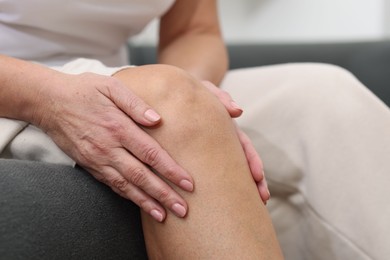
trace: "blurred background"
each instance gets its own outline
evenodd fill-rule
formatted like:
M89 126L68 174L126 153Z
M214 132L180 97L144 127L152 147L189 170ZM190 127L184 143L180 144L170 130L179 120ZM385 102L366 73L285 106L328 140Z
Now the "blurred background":
M228 47L231 69L295 62L315 62L328 63L343 67L353 73L356 77L389 106L390 102L390 0L219 0L219 11L224 37ZM130 42L130 61L138 65L156 62L156 53L155 48L157 36L157 21L149 25L145 31Z
M266 43L325 42L368 41L386 39L390 39L390 0L219 0L219 11L225 39L227 43ZM154 22L142 34L131 42L137 44L155 44L158 23Z

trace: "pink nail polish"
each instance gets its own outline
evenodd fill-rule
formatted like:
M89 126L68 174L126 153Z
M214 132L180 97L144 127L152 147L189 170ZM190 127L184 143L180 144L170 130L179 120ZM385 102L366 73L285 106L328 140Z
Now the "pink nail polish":
M149 121L153 122L157 122L161 118L159 114L157 114L154 110L151 109L147 110L144 114L144 115Z
M185 190L191 192L193 191L194 187L192 183L190 181L186 180L181 180L179 184L181 188L182 187Z
M172 207L172 209L177 216L180 217L184 217L186 214L186 210L183 206L178 203L175 203Z
M154 210L151 211L150 214L153 218L159 222L162 222L163 218L163 216L159 211L154 209Z

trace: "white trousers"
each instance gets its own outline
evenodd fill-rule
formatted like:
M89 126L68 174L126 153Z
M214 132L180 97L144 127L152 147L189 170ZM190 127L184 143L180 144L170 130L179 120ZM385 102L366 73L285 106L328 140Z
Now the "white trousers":
M349 73L338 67L321 64L288 64L282 65L232 71L228 73L222 85L244 109L244 114L237 121L250 137L263 160L272 198L268 205L282 249L287 260L390 259L390 178L390 110ZM22 122L0 119L0 157L48 161L60 163L73 163L54 144L46 135L39 130ZM121 68L104 68L97 61L78 60L59 69L68 73L79 73L87 71L108 75Z
M223 83L223 88L231 93L236 102L244 108L244 114L238 120L239 125L250 137L262 158L272 197L268 207L274 223L277 234L286 258L295 260L332 259L390 259L390 110L355 78L348 72L336 66L320 64L288 64L258 68L237 70L229 73Z

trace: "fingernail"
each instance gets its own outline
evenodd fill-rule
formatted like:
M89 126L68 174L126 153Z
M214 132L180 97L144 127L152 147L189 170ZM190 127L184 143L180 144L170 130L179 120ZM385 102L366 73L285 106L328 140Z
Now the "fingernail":
M177 216L180 217L184 217L186 214L186 210L183 206L178 203L175 203L172 207L172 209Z
M162 222L163 218L163 216L159 211L154 209L154 210L151 211L150 214L153 218L159 222Z
M151 109L147 110L144 114L144 115L149 121L153 122L157 122L161 118L159 114L157 114L154 110Z
M241 110L242 111L243 110L238 104L233 101L231 101L231 106L235 109Z
M187 180L183 180L179 182L180 187L181 187L187 191L192 192L194 188L193 184L189 181Z

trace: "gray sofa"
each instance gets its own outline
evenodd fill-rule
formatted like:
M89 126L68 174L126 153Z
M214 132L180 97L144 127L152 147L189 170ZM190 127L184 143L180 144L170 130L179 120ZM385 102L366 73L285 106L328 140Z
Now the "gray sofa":
M96 181L82 169L44 163L8 160L0 160L0 259L147 259L138 209L134 204L119 197L104 185ZM325 44L261 45L229 46L231 61L231 68L247 67L289 62L325 62L340 65L350 70L386 103L390 106L390 42L367 42L363 43ZM150 47L130 47L132 62L136 64L146 64L155 62L155 50Z
M312 43L300 44L266 44L258 45L254 44L244 45L228 45L230 61L230 69L251 67L294 62L318 62L334 64L345 68L350 71L363 83L390 107L390 40L386 41L359 42L343 43L328 43L316 44ZM154 48L150 46L130 46L130 56L131 62L137 65L142 65L156 62L156 52Z

